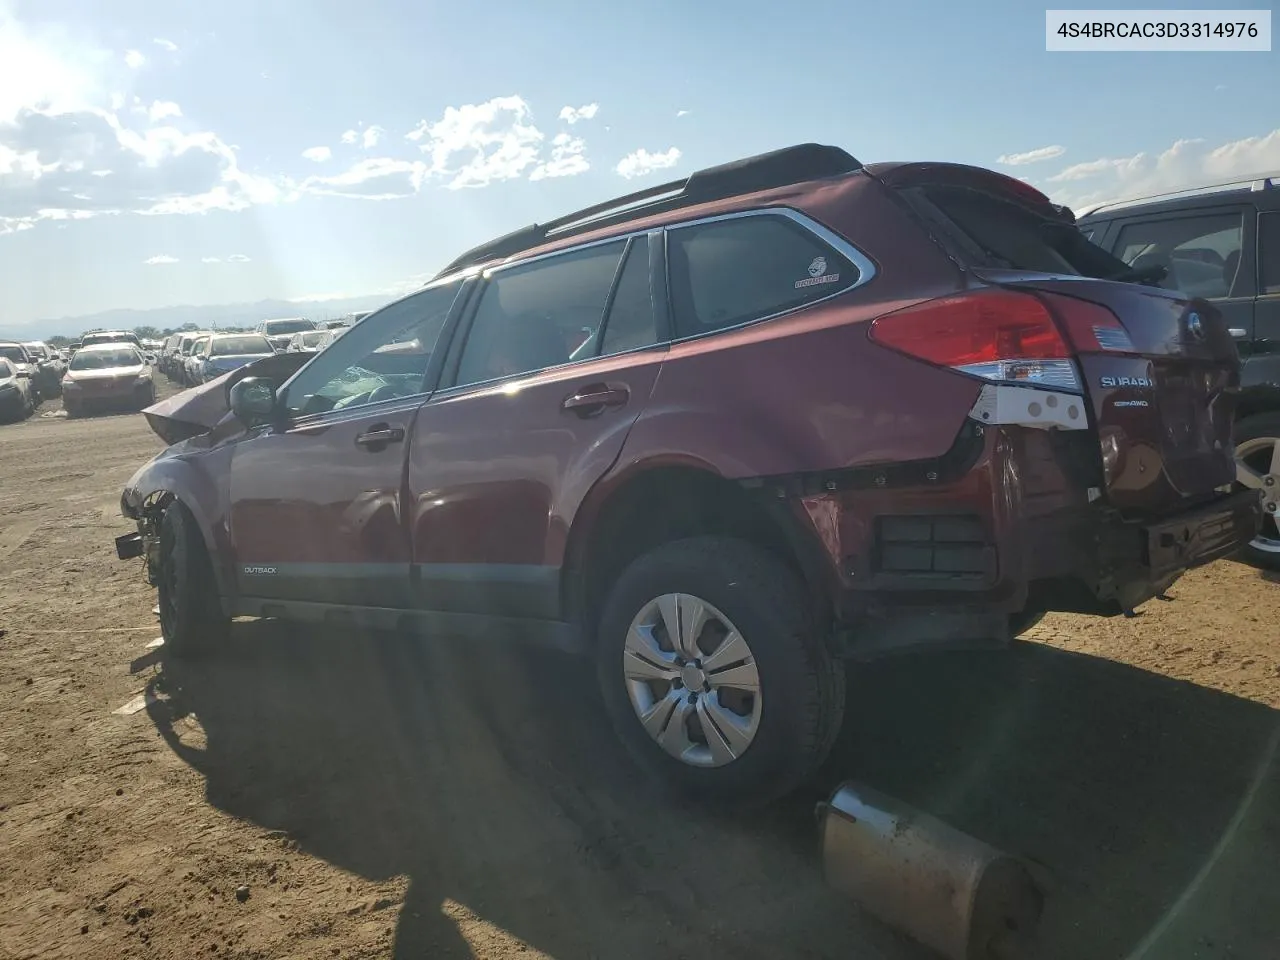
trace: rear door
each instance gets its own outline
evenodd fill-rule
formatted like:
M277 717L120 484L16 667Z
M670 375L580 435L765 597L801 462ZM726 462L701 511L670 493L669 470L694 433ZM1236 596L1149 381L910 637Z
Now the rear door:
M460 283L431 287L388 307L304 367L282 388L281 403L288 415L278 426L265 427L235 445L230 476L230 532L236 556L239 592L249 597L401 609L408 603L409 551L403 516L404 471L416 415L439 374L434 348L458 298Z
M490 271L466 330L454 339L446 383L420 411L409 461L407 517L412 538L414 604L424 610L553 619L560 618L560 577L569 526L585 495L614 463L631 428L649 398L665 356L664 297L655 291L660 233L597 244Z

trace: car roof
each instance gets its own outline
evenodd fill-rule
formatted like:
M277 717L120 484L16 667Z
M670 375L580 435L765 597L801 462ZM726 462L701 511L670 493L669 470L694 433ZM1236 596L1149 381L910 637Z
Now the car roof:
M103 352L113 348L126 347L136 350L137 345L129 341L109 341L111 342L95 343L82 347L81 352Z
M1086 208L1077 216L1081 223L1135 214L1162 213L1248 201L1266 209L1280 210L1280 172L1252 176L1223 182L1197 185L1177 191L1097 204Z
M860 161L839 147L807 142L696 171L685 179L664 183L600 203L542 223L535 223L468 250L438 273L436 279L498 263L516 256L534 256L590 241L601 240L689 217L695 211L705 216L742 198L785 187L857 173L864 168Z

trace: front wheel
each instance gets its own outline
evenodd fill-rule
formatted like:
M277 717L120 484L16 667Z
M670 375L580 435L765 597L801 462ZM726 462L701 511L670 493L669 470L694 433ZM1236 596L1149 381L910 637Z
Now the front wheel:
M1264 518L1262 528L1257 537L1241 552L1244 560L1263 569L1280 570L1280 413L1264 413L1245 418L1236 425L1236 446L1237 480L1244 487L1260 491L1263 499Z
M800 582L786 565L754 545L726 538L704 537L668 543L635 560L622 574L607 599L600 626L597 669L604 700L617 733L636 760L654 776L688 798L728 809L763 805L800 787L827 757L843 718L845 683L843 665L827 649Z
M223 611L211 561L195 518L183 503L174 499L166 509L161 523L157 578L161 624L166 653L180 659L206 654L227 636L230 621Z

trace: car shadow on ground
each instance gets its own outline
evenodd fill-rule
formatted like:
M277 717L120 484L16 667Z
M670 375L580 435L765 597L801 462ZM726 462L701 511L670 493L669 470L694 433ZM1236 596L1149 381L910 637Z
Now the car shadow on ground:
M1280 762L1276 762L1277 712L1247 701L1103 660L1025 643L1008 653L905 657L853 670L845 730L818 788L759 815L731 818L696 813L657 796L621 753L595 696L591 666L558 655L479 644L333 635L261 622L236 624L229 650L204 663L165 662L151 716L172 747L206 778L207 799L215 807L271 830L284 830L312 855L369 879L410 878L395 934L397 957L471 956L472 950L446 906L451 902L556 958L695 955L919 958L923 951L861 916L822 885L812 805L842 778L855 775L991 842L1044 864L1051 874L1043 957L1117 959L1146 944L1150 957L1261 956L1280 939ZM172 721L193 712L205 734L203 750L184 746Z

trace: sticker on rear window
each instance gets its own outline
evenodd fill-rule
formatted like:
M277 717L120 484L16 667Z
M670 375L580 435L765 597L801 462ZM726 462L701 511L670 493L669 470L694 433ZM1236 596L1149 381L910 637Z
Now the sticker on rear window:
M799 289L826 283L837 282L839 278L839 273L827 274L827 263L825 257L817 256L808 267L808 278L796 281L795 288Z

